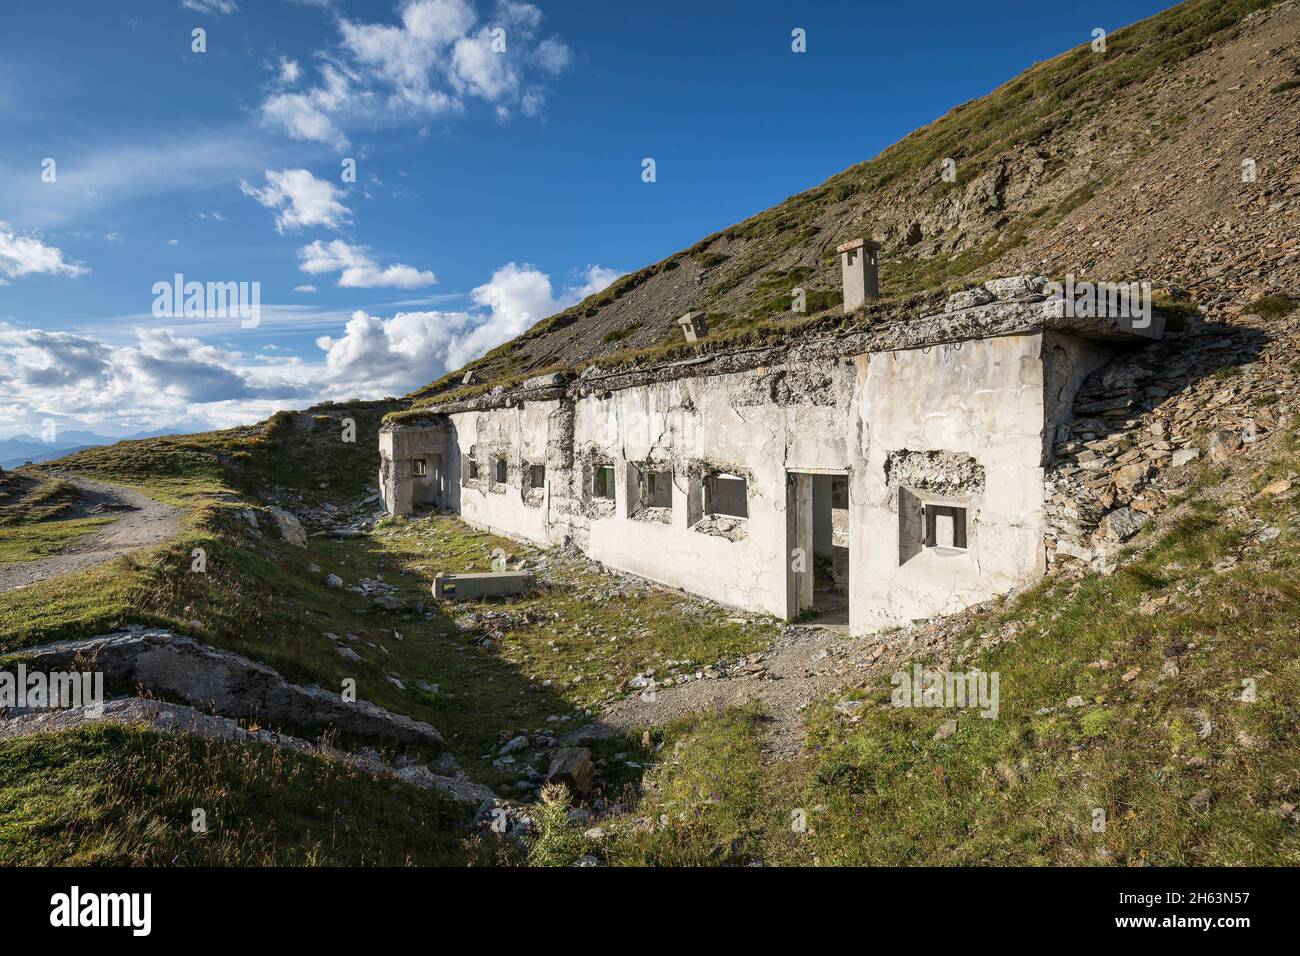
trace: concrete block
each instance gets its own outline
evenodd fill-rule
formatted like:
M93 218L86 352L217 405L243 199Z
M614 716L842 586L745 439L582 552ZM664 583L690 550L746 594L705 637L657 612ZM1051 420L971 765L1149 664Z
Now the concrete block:
M693 311L685 314L677 321L682 327L687 342L694 342L707 336L708 329L703 312Z
M522 594L530 590L534 584L534 573L521 571L451 574L441 571L436 575L433 587L434 597L440 600L466 600Z
M846 314L851 313L866 302L879 300L878 257L880 243L856 238L837 247L841 260L843 291L843 309Z

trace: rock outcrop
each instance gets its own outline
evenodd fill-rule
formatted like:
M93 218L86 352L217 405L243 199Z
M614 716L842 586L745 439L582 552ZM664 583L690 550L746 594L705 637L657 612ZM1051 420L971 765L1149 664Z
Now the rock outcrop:
M109 685L127 683L141 686L151 692L179 698L194 707L232 717L284 724L293 728L330 729L346 734L403 744L440 747L444 739L434 727L360 699L350 703L337 692L289 683L274 669L246 657L164 630L139 628L78 640L58 642L20 650L11 657L24 661L29 669L101 671Z

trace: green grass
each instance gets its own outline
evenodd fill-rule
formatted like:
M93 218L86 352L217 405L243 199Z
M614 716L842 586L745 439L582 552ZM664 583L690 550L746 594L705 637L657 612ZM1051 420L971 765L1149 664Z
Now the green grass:
M103 725L0 742L0 865L186 866L455 865L490 861L489 850L470 837L471 810L440 795L364 773L329 759L261 745L161 734L134 727ZM193 832L194 810L205 813L206 831Z
M113 521L110 517L41 522L40 524L0 527L0 568L16 563L24 563L61 552L78 539Z
M38 471L25 469L19 472L8 472L0 475L0 528L50 520L66 516L76 502L77 490L71 483L43 475Z
M1258 314L1267 319L1276 319L1290 313L1296 307L1297 301L1289 297L1280 295L1263 296L1253 304Z
M512 556L538 553L445 517L390 522L369 538L337 540L311 537L308 549L291 547L267 532L257 538L240 515L248 503L193 499L178 540L64 577L0 595L0 653L53 640L91 636L134 623L164 626L267 663L293 682L333 687L353 678L363 699L432 724L446 736L448 747L469 771L490 784L515 778L489 766L501 732L554 726L553 716L571 720L576 710L616 696L626 680L647 669L666 670L666 661L710 662L767 647L776 628L770 620L746 615L738 624L726 613L665 589L639 586L627 594L608 597L608 579L576 561L565 585L505 603L436 604L430 593L437 570L489 570L497 548ZM385 611L351 590L326 588L324 576L336 572L349 588L365 577L397 585L405 610ZM472 644L456 629L453 618L475 611L509 612L489 647ZM206 572L192 571L194 549L206 552ZM364 660L347 661L336 648L348 646ZM438 687L437 693L419 688L419 682Z
M0 474L0 568L10 564L28 562L63 551L67 546L83 536L110 522L111 518L71 518L78 496L76 487L69 482L49 477L34 469Z
M138 487L171 504L190 504L196 498L237 492L250 497L264 497L269 490L293 489L295 500L308 505L357 499L373 484L378 467L378 430L382 415L396 407L395 400L380 402L327 403L304 412L283 411L258 424L211 432L119 442L113 445L86 449L62 459L56 464L90 477Z
M620 837L605 850L606 861L613 864L668 866L742 865L762 859L765 827L774 826L780 811L764 804L771 789L759 746L762 712L751 706L687 718L654 735L663 745L658 766L652 775L653 787L635 813L644 823L622 829Z

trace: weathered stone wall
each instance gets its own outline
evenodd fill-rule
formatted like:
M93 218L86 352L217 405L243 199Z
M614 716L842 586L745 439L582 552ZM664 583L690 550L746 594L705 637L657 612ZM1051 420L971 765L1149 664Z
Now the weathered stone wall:
M379 488L386 510L393 514L410 514L417 505L431 504L448 507L453 506L444 493L451 488L445 471L446 463L452 455L450 431L445 422L383 430L380 434L380 455ZM425 460L427 471L424 476L415 476L412 464L418 459ZM441 456L444 470L440 488L435 456Z

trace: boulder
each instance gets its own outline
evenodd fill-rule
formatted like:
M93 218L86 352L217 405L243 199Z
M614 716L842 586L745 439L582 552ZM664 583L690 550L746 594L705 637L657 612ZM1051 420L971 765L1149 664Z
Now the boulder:
M278 507L272 506L267 509L276 522L282 539L291 545L301 547L307 547L307 535L298 518L289 512Z
M270 666L162 629L146 629L116 632L87 639L58 642L20 650L14 655L26 662L29 670L56 671L78 669L81 661L92 661L94 670L105 673L105 681L121 686L140 685L152 693L173 696L196 708L236 718L253 719L264 725L282 722L295 727L339 730L343 733L441 749L442 737L434 727L362 700L345 701L336 690L292 684ZM336 648L342 656L352 659L356 653L345 647Z
M1130 494L1142 484L1149 476L1151 472L1151 466L1146 461L1137 461L1119 468L1115 473L1114 478L1117 488Z
M1221 430L1210 434L1206 449L1209 460L1217 464L1226 464L1232 461L1242 446L1241 438L1236 432Z
M578 747L561 747L554 752L546 777L546 782L556 782L565 784L574 795L581 796L586 794L590 791L594 778L595 769L589 749Z
M1121 507L1107 514L1101 521L1097 530L1098 535L1106 540L1117 542L1125 541L1152 520L1148 515L1142 514L1128 507Z
M996 298L1004 300L1025 297L1042 294L1046 284L1046 278L1023 275L988 280L984 284L984 288Z

